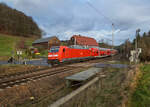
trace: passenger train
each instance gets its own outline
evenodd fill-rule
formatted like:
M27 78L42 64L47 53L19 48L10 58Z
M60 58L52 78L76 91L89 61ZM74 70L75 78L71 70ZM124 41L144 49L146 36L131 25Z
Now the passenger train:
M59 64L64 62L68 62L78 60L87 60L91 59L104 57L111 56L117 54L117 50L113 49L102 48L98 47L93 47L81 46L77 45L73 45L71 46L55 46L51 47L48 53L48 64L54 65L55 64Z

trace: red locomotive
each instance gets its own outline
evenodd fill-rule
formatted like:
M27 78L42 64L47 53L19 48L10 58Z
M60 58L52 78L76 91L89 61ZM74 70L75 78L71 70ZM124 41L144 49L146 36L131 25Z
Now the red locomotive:
M52 64L59 63L57 64L64 62L72 61L77 60L82 60L91 59L99 57L104 57L114 55L117 53L117 50L112 49L102 48L98 47L98 44L95 39L83 36L78 35L74 35L71 39L71 41L76 45L66 46L55 46L51 47L48 53L48 63L54 65Z
M92 59L98 57L104 57L113 55L117 53L117 51L113 49L100 48L96 47L98 48L86 48L79 46L69 46L71 47L63 46L56 46L52 47L49 51L48 56L48 63L53 65L53 64L57 63L58 64L64 62L77 60L81 60Z

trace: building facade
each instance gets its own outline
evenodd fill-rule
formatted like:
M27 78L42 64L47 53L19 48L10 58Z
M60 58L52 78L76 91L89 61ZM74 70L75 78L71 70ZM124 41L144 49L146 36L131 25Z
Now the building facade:
M51 36L53 37L43 38L39 39L34 41L32 44L34 47L42 47L46 49L48 49L52 46L59 46L61 43L59 39L55 36Z

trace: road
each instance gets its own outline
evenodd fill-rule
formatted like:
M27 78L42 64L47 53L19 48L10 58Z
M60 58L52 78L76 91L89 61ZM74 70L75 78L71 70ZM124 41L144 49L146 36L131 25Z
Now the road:
M27 65L31 65L44 66L48 66L47 59L45 58L41 58L43 59L31 60L27 60L26 63ZM10 64L12 63L8 63L8 61L0 61L0 65L3 65ZM18 62L20 61L13 61L15 62L11 64L23 64L23 62L22 61Z

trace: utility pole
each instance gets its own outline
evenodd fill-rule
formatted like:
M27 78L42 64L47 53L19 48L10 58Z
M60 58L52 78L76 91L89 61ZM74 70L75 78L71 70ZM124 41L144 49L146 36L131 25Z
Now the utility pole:
M112 22L112 50L114 47L114 24ZM113 61L113 57L112 55L112 59Z
M112 50L114 47L114 24L112 22Z
M76 45L76 37L74 37L74 45Z
M137 31L136 29L136 33L135 42L135 52L137 49Z
M138 60L138 44L137 41L138 43L137 39L139 39L137 37L140 31L140 29L138 29L137 28L136 33L135 46L135 61L137 64Z
M137 45L138 40L137 42L137 37L140 31L140 29L138 29L137 28L136 33L135 46L135 50L137 50L137 47L138 43Z

